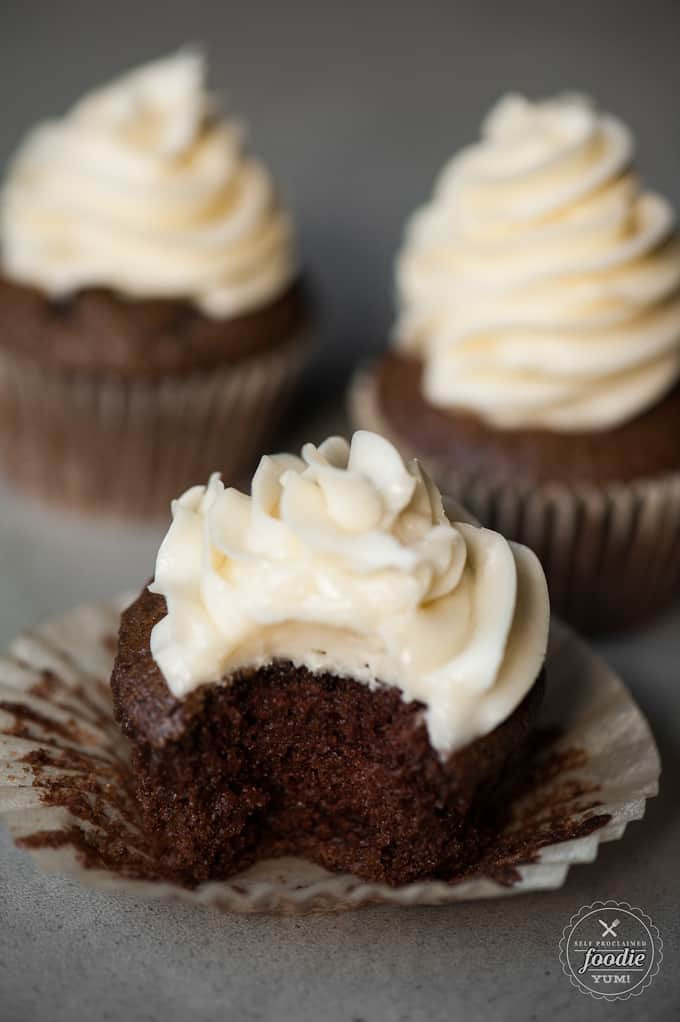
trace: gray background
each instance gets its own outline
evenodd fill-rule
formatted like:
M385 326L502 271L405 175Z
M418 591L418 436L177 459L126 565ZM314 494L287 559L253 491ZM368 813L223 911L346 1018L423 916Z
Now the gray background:
M385 343L391 319L391 264L405 214L426 197L442 160L476 133L480 118L497 95L511 87L537 96L572 88L588 91L631 124L639 139L640 165L647 180L680 204L680 120L676 103L680 82L680 5L676 2L394 3L129 3L5 3L0 14L0 159L3 163L27 126L39 117L59 112L91 84L189 41L206 43L214 82L250 122L254 147L270 162L297 217L303 252L318 293L321 321L320 344L288 423L288 432L319 431L318 419L336 407L351 365ZM664 760L664 786L643 823L633 825L623 840L603 849L595 865L576 867L560 892L510 900L403 912L380 908L334 917L282 919L230 917L84 891L65 880L40 875L0 829L0 1020L271 1019L408 1020L677 1017L680 1006L678 862L680 839L677 794L680 777L680 611L633 635L599 644L600 651L620 670L652 722ZM19 629L83 600L98 599L139 584L151 571L158 532L98 526L34 509L0 490L0 638L4 646ZM642 998L612 1006L595 1002L574 991L561 974L556 948L563 927L582 904L609 898L627 900L649 912L666 939L663 970Z

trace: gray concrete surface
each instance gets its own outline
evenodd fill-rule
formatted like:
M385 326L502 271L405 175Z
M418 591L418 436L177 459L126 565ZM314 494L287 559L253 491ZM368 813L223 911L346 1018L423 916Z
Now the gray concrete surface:
M299 0L238 3L16 3L11 0L0 11L0 85L4 109L0 127L0 162L5 160L27 123L62 108L89 84L192 39L208 44L214 81L249 119L257 150L272 163L298 217L303 251L317 286L321 315L320 345L286 429L288 436L337 406L347 373L357 359L383 345L391 316L391 261L405 214L427 194L442 159L473 134L486 107L507 87L544 95L565 88L584 88L627 119L638 134L644 176L680 204L680 150L677 107L680 6L672 2L427 2L325 3ZM598 647L629 684L653 725L664 763L662 795L622 841L604 848L596 864L574 868L562 891L512 900L399 912L383 908L334 917L291 919L229 917L86 891L65 880L39 874L0 827L0 1021L21 1022L254 1019L386 1022L390 1020L673 1019L680 1013L679 931L680 610L644 630ZM0 493L0 642L4 647L16 631L83 600L100 599L141 582L152 566L158 531L96 526L31 508L2 489ZM556 949L563 927L580 905L607 898L627 900L649 912L666 942L662 971L643 997L615 1005L599 1004L573 990L561 972Z

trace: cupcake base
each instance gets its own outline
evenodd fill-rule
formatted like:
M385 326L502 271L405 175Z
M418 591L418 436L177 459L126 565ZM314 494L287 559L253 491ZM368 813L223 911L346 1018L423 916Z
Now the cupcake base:
M375 398L382 416L391 429L422 453L423 458L443 462L468 475L484 475L498 479L521 480L524 484L557 483L564 485L627 483L650 477L680 472L680 384L668 393L663 400L634 420L606 431L584 432L558 432L538 428L498 429L468 412L434 406L427 401L422 392L422 364L419 360L394 352L387 352L376 365L374 372Z
M354 426L376 430L394 441L406 455L419 457L442 490L461 502L485 525L535 549L547 574L552 608L587 634L603 633L643 621L680 596L680 455L680 390L669 396L657 413L638 424L639 433L605 443L604 438L552 434L538 431L517 434L489 429L468 416L451 414L432 407L421 397L419 363L388 354L374 371L362 373L355 379L349 399ZM647 475L634 475L645 464Z
M82 511L114 516L143 518L168 515L170 500L195 483L204 482L212 471L221 471L225 480L235 481L260 452L279 418L301 366L307 346L304 338L296 335L288 341L233 364L198 371L147 378L124 377L113 373L84 373L45 367L7 350L0 350L0 462L8 475L19 487L43 500Z
M0 277L0 464L19 486L42 500L101 515L144 518L168 514L170 500L217 470L231 483L258 457L278 419L301 366L307 346L307 296L300 280L263 308L226 320L212 319L180 299L137 299L100 289L88 289L61 301L51 300L37 290Z
M430 745L419 702L405 703L396 689L379 685L374 689L348 678L310 672L284 661L229 677L228 684L206 684L182 701L173 699L149 651L149 631L165 612L165 600L147 591L123 614L118 655L112 678L115 714L133 744L137 792L146 830L169 874L191 884L225 878L254 861L284 855L299 855L334 871L346 870L364 879L396 885L426 877L455 875L478 859L490 833L497 833L501 806L507 805L508 788L499 786L502 777L512 776L515 785L523 779L523 758L544 690L542 675L507 721L442 762Z
M525 791L508 805L508 823L495 835L479 860L450 881L425 880L395 888L332 872L300 858L268 859L226 880L191 888L170 882L144 836L130 763L129 745L112 718L110 675L121 608L128 599L111 604L83 606L14 640L9 656L0 660L0 818L43 871L62 873L85 885L131 894L135 899L170 899L230 912L306 913L347 910L378 902L394 906L435 905L480 898L493 898L561 887L573 863L593 863L601 842L621 839L629 823L644 816L646 800L658 791L659 757L647 724L622 682L567 629L553 620L547 663L549 683L540 713L535 752Z

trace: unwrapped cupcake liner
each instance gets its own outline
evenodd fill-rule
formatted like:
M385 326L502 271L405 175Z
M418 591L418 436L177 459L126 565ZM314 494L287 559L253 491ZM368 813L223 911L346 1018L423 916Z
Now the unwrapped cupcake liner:
M484 863L454 884L430 879L396 888L329 871L297 858L263 861L225 881L206 883L191 891L154 877L154 863L144 838L129 761L129 747L113 720L108 679L113 660L120 611L126 600L112 604L83 606L15 640L7 657L0 661L0 813L18 844L28 849L43 869L68 875L94 887L128 892L142 899L172 899L233 912L301 913L344 910L368 904L431 905L471 899L499 897L562 886L571 864L594 861L600 843L621 838L628 823L644 816L646 799L657 793L661 762L649 727L621 680L564 626L553 622L547 662L547 693L541 713L542 755L527 790L513 803L511 815Z
M481 523L533 548L541 560L548 579L552 608L586 634L601 633L643 620L680 595L680 472L622 483L537 483L458 471L443 458L422 457L390 429L381 411L371 370L358 373L350 390L350 415L356 427L374 430L393 440L405 456L418 456L442 490L462 503Z
M10 477L23 489L44 500L82 510L123 517L145 517L168 514L170 501L191 485L205 482L211 471L220 470L227 481L235 482L261 452L278 420L302 364L308 339L300 335L234 363L202 370L148 378L60 370L43 366L7 351L0 351L0 460Z

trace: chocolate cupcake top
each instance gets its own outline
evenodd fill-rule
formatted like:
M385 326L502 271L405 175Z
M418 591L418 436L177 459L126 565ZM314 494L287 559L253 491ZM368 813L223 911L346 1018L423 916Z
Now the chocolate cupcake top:
M273 301L288 288L296 272L290 223L264 166L243 151L242 132L235 119L221 117L215 100L206 92L204 60L197 52L184 51L125 75L81 100L61 119L44 122L31 131L12 162L2 196L1 240L3 272L11 279L38 287L49 295L59 297L100 286L135 298L186 298L210 317L225 318L243 314Z
M371 686L380 683L398 687L405 699L422 701L431 745L443 756L496 727L512 713L536 680L545 654L549 613L545 578L535 554L493 532L465 522L449 522L438 491L415 461L405 464L393 445L376 434L358 431L350 444L338 437L303 447L302 458L285 455L264 456L255 474L250 496L224 487L217 474L173 502L173 522L161 546L151 590L165 598L168 613L153 628L150 649L173 695L180 698L200 685L226 679L233 671L283 658L307 669L350 677Z
M643 190L632 166L634 147L630 131L616 118L598 112L587 98L571 95L535 103L514 94L501 100L483 123L481 141L457 154L444 169L430 203L411 220L397 266L400 312L396 328L396 344L424 358L423 394L434 405L467 410L499 428L545 428L558 431L602 430L626 422L659 400L680 377L680 252L671 205L661 196Z

